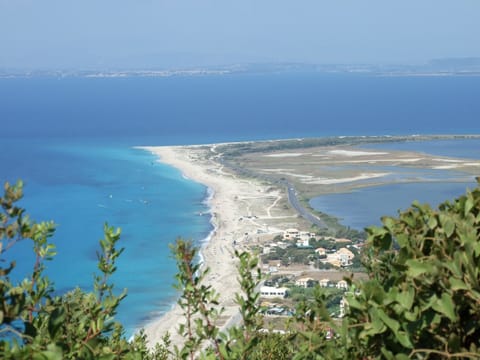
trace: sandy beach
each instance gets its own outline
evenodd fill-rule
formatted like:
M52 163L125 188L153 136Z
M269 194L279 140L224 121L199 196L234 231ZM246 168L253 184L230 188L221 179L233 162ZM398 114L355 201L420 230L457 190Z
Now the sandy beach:
M254 153L240 156L241 161L233 166L253 169L253 174L266 174L270 180L262 180L261 176L252 178L240 177L224 166L222 161L226 147L221 144L211 145L156 147L140 147L157 156L159 161L179 169L183 175L210 188L213 193L209 203L214 229L209 242L201 249L205 265L211 269L206 280L220 295L219 302L224 311L217 324L222 329L240 322L240 318L234 296L239 290L237 279L237 261L234 256L235 250L247 250L252 246L268 241L288 228L310 229L311 224L299 216L289 203L285 189L272 185L272 176L285 177L297 188L316 186L316 194L339 190L327 188L345 183L347 187L360 186L362 181L368 180L385 179L385 183L395 182L400 175L393 176L389 173L378 171L366 171L358 163L366 163L371 167L378 162L382 166L387 163L392 168L401 164L418 168L461 167L465 169L477 169L480 163L469 160L452 158L440 158L412 152L383 152L365 151L343 146L300 149L295 152L276 152L259 155ZM173 309L160 318L146 325L145 330L151 347L168 332L174 345L181 345L183 338L178 335L178 328L184 318L181 308L177 304ZM332 166L339 163L351 166L332 171Z
M215 228L210 240L202 250L205 265L211 269L207 281L220 295L219 303L225 310L217 325L224 328L239 321L238 310L234 300L239 288L237 280L237 262L234 256L235 249L242 250L263 236L284 230L276 227L274 223L280 221L288 226L297 222L296 217L293 211L279 208L283 196L280 191L251 180L238 178L226 170L217 162L209 158L214 157L215 145L208 147L141 147L158 156L160 162L176 167L188 178L208 186L214 192L209 204L212 214L212 222ZM170 333L173 344L181 344L183 339L178 335L177 329L183 318L182 310L177 304L173 309L160 318L147 325L145 329L150 346L159 341L166 332Z

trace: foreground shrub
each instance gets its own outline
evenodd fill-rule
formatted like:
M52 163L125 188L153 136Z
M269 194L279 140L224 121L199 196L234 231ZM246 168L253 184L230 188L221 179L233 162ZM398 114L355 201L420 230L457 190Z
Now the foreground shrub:
M350 308L348 319L354 346L362 349L365 355L381 355L387 358L425 358L448 358L452 357L479 358L480 348L480 190L478 187L453 201L441 204L436 211L427 205L413 204L411 208L399 214L398 218L388 217L382 218L383 226L368 228L368 249L364 264L371 279L360 285L358 293L347 298Z
M99 274L94 277L93 291L89 294L77 288L61 296L53 296L54 290L52 283L43 273L46 261L51 260L55 255L55 247L50 241L55 229L53 222L36 223L30 220L23 209L15 205L23 196L23 184L19 181L16 185L5 184L5 195L0 198L1 211L0 216L0 358L6 359L166 359L166 349L159 345L153 352L147 350L145 337L141 332L131 343L125 340L123 326L114 320L119 303L126 295L126 290L117 296L114 291L114 285L108 281L116 269L115 262L124 249L117 249L117 243L120 237L120 230L104 225L104 239L100 240L101 251L97 253ZM35 258L31 274L19 282L13 282L10 277L15 268L15 261L5 265L8 252L18 241L27 241L31 242Z
M480 187L450 202L445 202L436 209L416 203L397 217L384 217L383 226L367 228L368 237L363 262L370 279L359 284L348 278L350 290L345 296L347 308L344 318L332 319L327 309L328 293L317 287L314 292L314 300L300 302L285 334L265 331L259 311L259 296L256 290L261 282L258 260L249 253L237 253L241 291L236 297L240 321L223 333L216 324L224 309L218 307L218 293L202 282L208 270L203 268L196 262L197 249L188 241L178 240L172 248L178 264L177 287L181 293L179 303L184 312L185 320L178 332L186 339L183 346L170 349L168 336L152 350L147 349L145 334L139 333L132 342L125 341L123 327L114 318L119 303L126 295L126 291L116 295L109 280L115 269L115 261L124 249L117 249L120 232L106 225L98 256L99 273L94 279L93 293L85 293L78 288L61 296L53 296L53 286L43 274L45 262L55 257L54 247L49 241L54 232L54 223L33 223L15 203L22 197L22 184L5 185L5 195L1 198L0 233L0 357L7 359L197 359L442 359L480 359ZM15 261L5 265L5 255L17 241L31 241L36 258L31 274L19 283L11 282L10 275L15 268Z

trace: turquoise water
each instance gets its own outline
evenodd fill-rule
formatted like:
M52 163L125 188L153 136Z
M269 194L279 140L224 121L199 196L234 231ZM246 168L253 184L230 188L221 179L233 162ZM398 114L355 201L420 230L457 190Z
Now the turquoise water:
M119 261L118 272L114 280L119 289L128 288L129 294L120 307L119 317L127 326L127 336L147 321L170 308L176 296L172 286L175 269L168 245L179 235L198 242L207 237L211 229L209 216L195 215L208 210L206 204L207 188L186 179L176 170L160 164L148 152L132 149L136 145L167 145L318 136L448 133L479 133L480 103L480 77L406 78L312 74L245 75L201 77L103 79L58 78L0 79L0 181L24 178L26 195L22 203L35 220L53 220L59 225L54 240L58 248L58 257L48 265L48 273L61 293L77 285L89 290L96 267L96 253L104 221L122 228L121 246L126 248ZM28 242L17 246L6 255L17 260L19 278L28 272L32 264ZM375 200L394 211L399 206L379 196ZM355 209L347 204L342 214ZM342 207L332 202L332 212ZM377 207L370 203L368 207L357 206L361 209ZM445 194L436 194L443 200Z
M92 275L96 268L96 253L105 222L122 229L120 246L126 248L118 262L118 271L112 280L117 284L118 290L128 288L128 295L119 308L119 319L125 324L129 334L136 328L169 309L177 296L173 288L175 265L169 251L169 245L179 236L199 242L207 237L211 229L208 216L196 216L198 212L208 213L208 209L205 203L206 188L200 184L187 180L175 169L158 163L156 157L145 151L119 145L108 145L89 142L85 143L40 142L33 144L16 140L9 148L23 153L24 158L36 158L34 163L9 164L25 182L25 197L21 203L34 220L53 220L59 225L53 240L57 247L58 256L48 264L47 274L55 283L57 290L61 293L77 286L87 290L92 290ZM20 259L16 273L20 278L32 268L33 260L28 242L12 248L8 254L9 258ZM2 162L13 162L11 158L2 157ZM0 147L3 151L7 143L3 142Z

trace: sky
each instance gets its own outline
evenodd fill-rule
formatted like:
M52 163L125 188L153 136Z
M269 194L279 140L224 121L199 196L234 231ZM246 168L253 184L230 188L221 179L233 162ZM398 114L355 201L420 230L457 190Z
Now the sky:
M243 63L270 63L295 62L317 64L350 63L391 64L422 64L433 58L480 57L480 1L476 0L349 0L129 0L0 0L0 68L33 69L118 69L169 68L224 65Z

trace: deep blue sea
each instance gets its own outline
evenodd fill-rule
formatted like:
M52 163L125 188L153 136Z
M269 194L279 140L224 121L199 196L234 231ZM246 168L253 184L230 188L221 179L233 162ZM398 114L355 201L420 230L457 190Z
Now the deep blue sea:
M54 220L58 225L54 240L59 254L46 270L60 293L76 285L90 290L96 266L96 252L104 221L122 228L121 246L126 248L119 261L115 282L119 288L128 288L128 297L120 307L119 318L127 325L127 336L147 321L169 309L176 296L172 286L175 267L168 246L178 235L199 242L212 231L208 216L197 216L199 212L207 213L207 188L185 178L176 170L158 163L150 153L132 148L138 145L193 144L232 141L322 136L451 133L480 133L480 101L480 77L379 77L363 75L298 74L283 74L156 78L50 78L0 79L0 181L14 181L21 177L25 182L25 197L22 203L35 220ZM18 277L33 266L27 243L16 245L6 256L18 259ZM331 205L347 214L358 209L350 203L343 209L340 201ZM414 198L425 189L410 188L406 192ZM387 212L396 210L397 204L384 204ZM435 195L433 201L444 199L443 190ZM401 192L396 186L389 193Z

